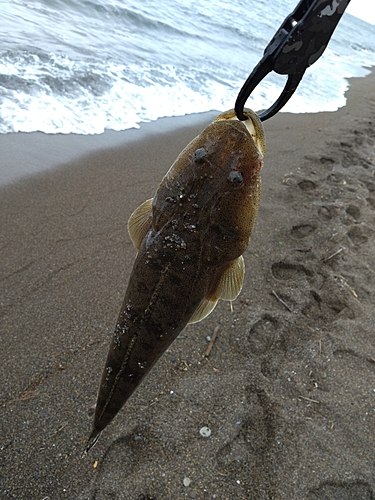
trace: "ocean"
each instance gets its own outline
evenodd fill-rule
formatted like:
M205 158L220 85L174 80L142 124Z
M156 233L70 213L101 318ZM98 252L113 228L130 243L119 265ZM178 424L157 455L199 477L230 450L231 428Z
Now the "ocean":
M272 8L266 0L144 0L43 0L28 2L21 0L2 0L0 4L0 133L41 131L51 134L63 133L98 134L107 129L118 131L136 127L141 123L169 116L180 116L212 110L225 110L233 107L237 95L247 77L263 55L263 51L281 23L297 4L297 0L272 0ZM333 111L345 105L345 92L348 87L347 78L365 76L375 63L375 27L345 12L324 55L308 70L297 92L283 110L294 113ZM272 73L256 90L246 104L254 110L265 108L275 101L284 85L285 77Z

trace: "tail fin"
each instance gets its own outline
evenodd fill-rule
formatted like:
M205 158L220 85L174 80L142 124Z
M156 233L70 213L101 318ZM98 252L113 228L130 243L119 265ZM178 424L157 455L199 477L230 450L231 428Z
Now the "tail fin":
M83 458L87 455L90 450L97 442L100 437L102 431L97 429L94 429L91 434L88 440L84 451L82 454L82 458Z

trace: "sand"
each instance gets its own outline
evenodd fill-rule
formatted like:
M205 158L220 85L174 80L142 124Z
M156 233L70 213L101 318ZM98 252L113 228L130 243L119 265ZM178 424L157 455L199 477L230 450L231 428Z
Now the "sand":
M267 143L261 204L251 243L245 254L246 276L243 291L231 308L223 301L206 320L186 328L109 427L86 458L80 458L92 424L92 412L110 340L136 253L125 228L130 213L143 201L152 196L160 180L182 148L207 125L215 113L156 122L152 130L125 132L106 147L105 135L97 142L77 136L50 136L19 134L1 137L9 166L17 150L25 162L39 156L44 169L70 157L70 163L7 184L0 189L1 243L1 441L0 499L157 500L167 499L342 500L366 500L375 499L375 326L374 313L375 273L375 72L365 78L353 79L347 95L348 105L336 112L295 115L281 113L265 123ZM213 334L217 335L207 359L203 357ZM203 426L212 430L208 438L199 433ZM51 150L52 142L59 141L57 150Z

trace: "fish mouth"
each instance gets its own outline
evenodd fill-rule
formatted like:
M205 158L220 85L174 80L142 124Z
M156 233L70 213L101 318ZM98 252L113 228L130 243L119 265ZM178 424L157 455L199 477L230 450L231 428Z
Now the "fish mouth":
M248 120L242 121L253 140L253 141L263 159L264 158L265 150L265 137L264 133L263 126L257 114L249 108L244 108L244 114ZM219 115L213 122L227 120L239 121L236 114L233 109L225 112Z

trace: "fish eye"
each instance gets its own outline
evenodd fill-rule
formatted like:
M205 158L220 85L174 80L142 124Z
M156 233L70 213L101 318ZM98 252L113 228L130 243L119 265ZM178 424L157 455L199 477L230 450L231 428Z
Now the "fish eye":
M235 187L236 187L240 186L243 182L243 177L242 173L238 171L233 170L229 173L228 178L229 182Z
M195 160L197 163L201 163L206 160L205 159L207 155L207 150L206 152L205 148L201 147L202 148L197 149L194 154Z

